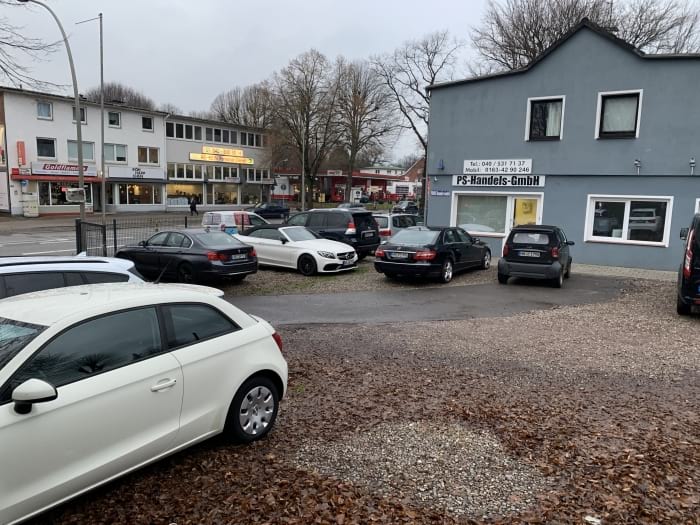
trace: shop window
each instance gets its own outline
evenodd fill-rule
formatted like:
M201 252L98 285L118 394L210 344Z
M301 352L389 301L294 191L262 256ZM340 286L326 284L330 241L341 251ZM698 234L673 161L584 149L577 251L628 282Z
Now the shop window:
M116 111L112 111L108 112L108 123L109 127L120 128L121 126L121 113Z
M193 138L193 129L192 125L185 125L185 139L190 140L194 139Z
M51 102L41 101L37 101L37 118L45 120L53 120L53 108Z
M49 183L49 195L50 199L49 201L51 206L64 205L73 205L76 203L70 203L66 201L64 188L77 188L79 187L77 182L69 181L53 181ZM91 184L85 184L86 203L91 204L92 202Z
M47 206L51 204L50 199L50 182L39 182L39 205L43 206Z
M203 197L202 184L193 184L169 183L167 186L167 206L187 206L191 197L195 196L200 203L204 202Z
M170 122L166 122L166 137L170 138L174 138L175 137L174 128L174 123Z
M159 148L146 147L138 146L138 160L139 164L150 164L159 165Z
M670 218L672 203L672 197L651 197L647 198L616 196L605 197L599 196L590 196L588 210L586 234L586 241L594 241L637 244L668 245Z
M488 233L505 234L508 204L508 196L474 195L459 195L457 201L457 216L456 225L469 232L479 232Z
M153 131L154 129L153 117L142 116L142 129L146 131Z
M84 161L94 161L94 143L90 142L82 142L83 158ZM77 141L69 140L67 144L68 155L68 159L72 161L78 161L78 145Z
M563 115L564 100L563 97L554 99L529 99L529 105L527 118L529 127L526 139L531 141L544 140L557 140L561 138Z
M56 144L55 139L51 138L36 138L37 148L37 156L41 158L49 158L56 159Z
M184 128L183 124L179 123L175 124L175 138L181 139L184 138Z
M212 142L213 140L213 129L209 127L208 127L206 128L205 129L205 133L206 141L208 142Z
M216 204L220 205L227 204L238 204L238 186L227 184L213 184L210 188L210 204Z
M202 127L200 126L194 126L194 140L199 141L203 140L202 139Z
M86 124L87 124L86 115L86 108L81 106L80 111L81 123ZM72 116L73 122L76 122L76 108L74 105L72 108Z
M154 204L154 198L153 193L154 185L150 184L129 184L127 187L127 204L135 205L142 204Z
M634 138L639 136L639 120L641 105L642 91L618 93L599 93L597 118L598 122L596 138Z
M122 144L110 144L108 143L104 145L104 158L106 162L115 163L127 163L127 146Z

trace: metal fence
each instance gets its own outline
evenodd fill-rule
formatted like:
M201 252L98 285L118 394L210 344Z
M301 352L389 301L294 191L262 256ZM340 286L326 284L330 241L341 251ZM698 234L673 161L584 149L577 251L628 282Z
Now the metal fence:
M88 255L95 256L112 256L122 247L137 244L141 241L147 239L159 231L171 229L182 229L188 227L188 215L183 215L169 217L125 217L115 218L105 224L76 220L75 226L76 234L76 253L84 252Z

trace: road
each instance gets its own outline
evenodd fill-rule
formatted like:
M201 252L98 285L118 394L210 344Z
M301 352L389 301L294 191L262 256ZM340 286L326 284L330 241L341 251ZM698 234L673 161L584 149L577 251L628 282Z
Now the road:
M261 317L276 325L336 323L377 323L409 321L447 320L507 316L526 311L547 309L559 306L604 302L616 296L622 289L624 282L614 278L583 275L574 275L566 281L563 289L550 288L545 283L519 280L505 286L494 283L476 285L439 287L396 291L342 293L338 294L228 297L230 302L247 312Z
M41 228L36 231L4 232L0 232L0 256L41 255L70 255L75 254L76 241L75 240L75 230L72 228Z

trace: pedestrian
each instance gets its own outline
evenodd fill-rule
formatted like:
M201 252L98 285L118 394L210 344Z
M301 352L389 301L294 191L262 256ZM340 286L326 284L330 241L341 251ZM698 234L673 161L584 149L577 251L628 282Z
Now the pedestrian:
M197 215L198 217L197 204L197 197L193 195L190 200L190 208L191 216Z

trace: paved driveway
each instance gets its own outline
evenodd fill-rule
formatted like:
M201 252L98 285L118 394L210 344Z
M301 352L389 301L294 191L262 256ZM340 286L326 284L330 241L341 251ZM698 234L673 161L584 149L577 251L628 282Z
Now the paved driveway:
M562 289L551 288L545 282L514 280L507 286L492 283L457 287L439 287L393 291L332 294L229 297L229 301L247 312L261 317L276 325L327 323L378 323L402 321L452 320L511 315L520 312L552 308L558 306L595 303L607 301L618 295L624 285L624 281L614 278L583 275L572 275Z

